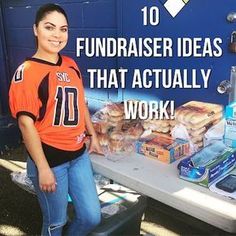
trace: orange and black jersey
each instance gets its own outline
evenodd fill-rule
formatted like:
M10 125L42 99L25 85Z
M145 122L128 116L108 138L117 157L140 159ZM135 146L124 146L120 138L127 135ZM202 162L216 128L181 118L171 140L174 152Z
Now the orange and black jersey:
M76 64L71 58L63 56L59 56L59 61L55 64L39 59L33 58L29 58L21 65L17 69L13 77L9 93L9 101L12 114L16 118L23 114L31 117L35 122L35 126L41 139L42 143L56 149L74 152L84 147L85 117L84 118L85 108L85 104L84 91L81 74Z

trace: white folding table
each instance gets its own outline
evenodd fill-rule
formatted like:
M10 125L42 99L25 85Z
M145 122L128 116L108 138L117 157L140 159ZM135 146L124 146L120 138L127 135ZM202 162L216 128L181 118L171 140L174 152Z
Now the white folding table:
M167 164L147 158L142 155L136 153L132 153L116 161L109 160L103 156L92 154L91 158L94 170L99 173L119 183L143 194L190 215L203 221L229 232L236 232L236 200L232 200L218 194L212 192L208 189L199 185L185 181L179 178L177 167L178 161L171 164Z

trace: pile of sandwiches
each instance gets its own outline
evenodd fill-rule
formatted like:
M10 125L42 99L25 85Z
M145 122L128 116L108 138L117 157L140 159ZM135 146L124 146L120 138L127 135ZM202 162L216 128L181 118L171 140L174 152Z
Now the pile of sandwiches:
M107 105L103 108L94 114L92 118L93 125L95 130L97 134L100 145L104 147L106 151L116 153L118 152L133 151L133 149L131 144L141 136L143 132L143 128L141 122L138 120L124 120L124 107L123 103L112 103Z
M168 134L170 133L173 126L173 124L175 124L173 120L169 120L165 119L162 120L158 119L148 119L143 121L143 128L146 130L150 130L154 132L155 134L155 132L159 133Z
M131 147L129 141L133 141L138 140L145 130L150 130L154 133L162 134L166 134L170 136L172 128L177 124L181 124L185 126L192 142L199 148L203 147L203 142L204 136L208 129L219 122L223 116L223 107L218 104L209 103L197 101L190 101L178 107L175 111L175 120L160 120L148 119L143 121L139 120L124 120L124 105L121 103L112 103L107 105L96 113L92 119L94 127L98 135L99 142L103 146L108 147L110 151L115 152L125 151L126 149Z
M219 122L220 122L223 116L223 106L216 104L197 101L191 101L182 105L176 109L175 114L175 122L178 123L183 124L187 129L187 130L192 142L199 148L203 147L203 142L204 136L208 129Z

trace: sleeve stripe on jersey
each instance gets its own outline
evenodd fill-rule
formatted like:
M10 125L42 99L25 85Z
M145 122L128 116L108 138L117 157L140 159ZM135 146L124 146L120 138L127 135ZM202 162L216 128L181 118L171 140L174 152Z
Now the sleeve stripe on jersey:
M38 96L41 101L42 105L40 108L39 112L39 116L38 120L41 121L42 121L46 113L46 109L49 96L49 72L43 79L40 84L38 88Z
M25 111L21 111L16 114L17 119L22 115L24 115L28 116L33 119L34 123L36 120L36 116L33 114L29 112Z

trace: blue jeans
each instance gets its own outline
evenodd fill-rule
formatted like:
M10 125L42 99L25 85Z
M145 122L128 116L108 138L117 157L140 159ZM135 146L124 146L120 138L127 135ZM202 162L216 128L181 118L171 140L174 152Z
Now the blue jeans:
M41 235L50 236L61 236L63 227L67 222L67 216L68 194L69 194L72 200L75 211L75 216L69 225L66 235L75 236L82 236L86 235L100 223L101 217L100 205L96 190L96 187L94 182L91 163L87 151L83 155L74 160L52 168L57 182L56 191L52 193L42 192L39 187L38 174L37 168L33 162L29 157L27 161L27 173L34 185L36 192L43 216L43 223Z

